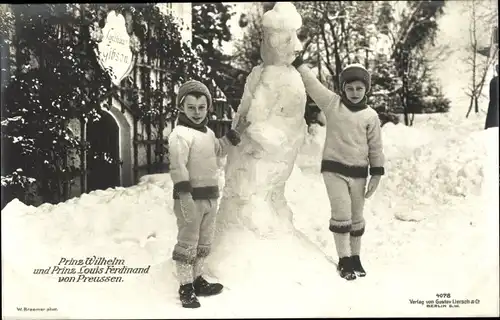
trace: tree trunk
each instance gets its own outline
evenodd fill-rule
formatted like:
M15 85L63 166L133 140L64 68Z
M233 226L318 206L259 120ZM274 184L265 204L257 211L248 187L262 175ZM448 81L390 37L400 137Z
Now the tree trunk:
M403 108L404 118L405 125L408 126L410 125L409 121L408 112L408 84L409 86L408 81L407 75L408 71L408 58L406 52L401 53L401 63L400 70L403 70L402 75L402 91L401 89L402 95L401 100Z
M409 126L410 125L409 120L407 106L406 101L406 97L405 97L402 99L406 102L403 102L404 119L404 122L406 126Z
M474 98L475 97L471 96L469 105L467 115L466 113L466 117L467 119L469 115L472 110Z
M336 74L331 76L335 76L334 82L335 86L335 88L339 93L341 90L340 85L338 77L342 71L342 60L340 56L340 42L335 31L333 23L329 20L328 21L331 31L333 39L333 46L334 44L333 52L335 59L335 68Z
M65 169L63 176L63 201L65 201L69 199L69 183L68 164L68 154L66 150L64 153L63 163L64 171Z
M331 61L331 57L330 46L327 40L326 35L325 23L321 23L320 33L323 40L326 57L326 62L325 66L330 73L333 79L336 74L335 71L332 67L333 65ZM323 18L324 19L328 19L325 14ZM337 83L335 80L334 82L335 88Z

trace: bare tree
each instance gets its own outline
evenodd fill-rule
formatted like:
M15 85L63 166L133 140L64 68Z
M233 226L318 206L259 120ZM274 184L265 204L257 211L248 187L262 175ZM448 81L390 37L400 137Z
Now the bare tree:
M345 65L354 62L366 63L366 61L354 54L367 46L363 41L367 37L363 34L366 25L372 23L366 21L365 17L371 17L369 10L372 9L372 4L366 5L360 2L346 1L316 1L314 2L297 2L296 6L301 14L303 19L303 26L301 30L304 34L304 60L308 61L311 65L318 67L319 78L323 80L329 80L328 84L333 86L333 90L338 90L338 76ZM313 43L315 46L308 46Z
M412 125L413 121L409 116L410 113L414 114L414 109L422 102L423 88L424 80L429 79L430 64L424 53L434 46L434 41L438 28L437 20L443 13L444 1L438 1L420 0L418 1L407 2L405 7L399 17L395 30L389 30L393 43L392 57L396 64L398 70L398 74L401 78L402 84L399 94L403 110L405 125Z
M437 29L437 18L441 15L444 1L419 0L407 2L399 6L404 9L398 17L394 15L395 2L385 1L366 2L358 1L308 1L295 3L303 21L301 30L304 47L303 58L306 62L317 68L319 79L334 91L339 92L339 75L347 64L359 63L364 65L373 72L373 91L369 97L371 105L387 112L405 112L405 125L411 125L410 114L421 112L430 105L420 102L428 96L427 91L436 91L437 84L432 84L431 90L427 89L429 83L432 57L427 57L429 49L434 47L434 39ZM263 12L262 7L254 13L248 16L254 19L247 24L244 40L236 45L236 59L248 68L256 64L259 58L258 51L260 37L258 17ZM435 108L431 102L430 109L442 109Z
M481 13L481 3L477 0L468 0L468 7L470 14L469 37L469 51L470 53L466 61L470 67L471 74L470 83L467 94L470 99L469 106L466 116L466 118L469 116L473 108L475 113L479 113L479 105L478 100L482 93L488 71L496 59L499 49L489 50L494 47L492 41L490 41L490 47L486 49L482 46L480 44L478 37L481 31L479 25L481 21L488 23L493 22L492 12L493 10L486 10L486 13ZM483 59L485 55L487 59Z

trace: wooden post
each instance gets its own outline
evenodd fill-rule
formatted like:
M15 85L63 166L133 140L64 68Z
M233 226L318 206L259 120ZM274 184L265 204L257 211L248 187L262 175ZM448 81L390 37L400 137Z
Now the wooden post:
M157 144L158 162L159 171L160 173L163 166L164 158L163 141L164 119L164 113L166 113L163 94L158 99L160 104L159 117L159 122L157 138L158 143ZM163 71L159 74L157 86L162 93L163 91L164 81L166 77ZM160 69L164 69L163 61L160 57L159 65L160 63Z
M133 151L133 184L134 184L138 183L138 154L137 131L137 117L134 112L133 119L133 135L132 139ZM140 52L137 52L134 59L133 79L134 87L138 88L137 81L137 72L138 68L137 63ZM133 103L135 104L139 101L135 101L136 97L138 100L139 96L135 97L135 92L134 95L134 99Z
M85 118L81 117L80 119L80 140L81 144L80 155L80 171L81 169L80 178L80 193L82 194L87 192L87 155L86 146L87 126ZM84 22L85 10L85 6L82 6L81 18L80 35L82 34ZM82 45L84 51L87 48L87 44L83 39Z
M144 74L142 86L145 91L145 104L149 112L151 109L151 97L150 93L151 83L150 84L151 76L151 60L146 50L145 60L146 68L147 72L143 72ZM152 147L149 143L146 145L147 165L147 169L148 175L152 173L151 167L152 165ZM147 118L147 124L146 128L147 140L149 141L151 140L152 118L150 112ZM147 39L151 39L151 26L149 23L147 26Z
M80 118L80 130L81 135L80 139L81 143L80 156L80 168L81 172L80 179L80 191L82 194L87 192L87 170L86 151L85 147L86 141L86 122L84 118Z
M160 108L159 113L159 120L158 133L156 141L155 149L155 153L157 161L157 173L161 172L161 168L163 163L163 149L162 151L163 145L163 134L162 132L164 127L162 118L163 116L163 103L161 103L159 107Z
M65 201L69 199L69 188L68 177L69 179L68 172L68 156L67 148L64 152L63 161L64 174L62 175L63 179L63 201ZM66 127L70 124L66 120L64 127Z
M139 176L138 163L138 150L137 131L138 123L137 119L134 118L133 125L133 178L134 184L138 183Z

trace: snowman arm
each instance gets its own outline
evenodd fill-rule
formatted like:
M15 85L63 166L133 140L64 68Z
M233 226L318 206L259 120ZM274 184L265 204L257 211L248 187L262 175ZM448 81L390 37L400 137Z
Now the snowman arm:
M303 64L297 68L297 69L301 76L307 93L320 109L324 112L329 108L337 104L340 100L340 96L330 90L321 83L307 65Z
M237 111L234 117L232 124L232 128L234 128L238 122L240 117L245 117L248 112L258 83L262 72L262 66L261 65L254 67L248 76L245 83L243 94L242 98Z

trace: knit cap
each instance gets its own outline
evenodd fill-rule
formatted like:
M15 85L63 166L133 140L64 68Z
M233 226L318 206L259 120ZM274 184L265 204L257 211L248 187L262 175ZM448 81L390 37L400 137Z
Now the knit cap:
M197 93L205 95L207 99L208 105L208 109L211 110L212 108L212 97L210 92L206 85L205 85L199 81L195 80L189 80L180 86L177 96L176 101L176 105L178 109L182 109L181 104L185 96L191 93Z
M366 86L366 92L369 92L371 88L371 76L369 72L360 64L350 64L341 72L339 77L340 81L340 86L344 91L344 85L347 83L358 80L363 82Z

